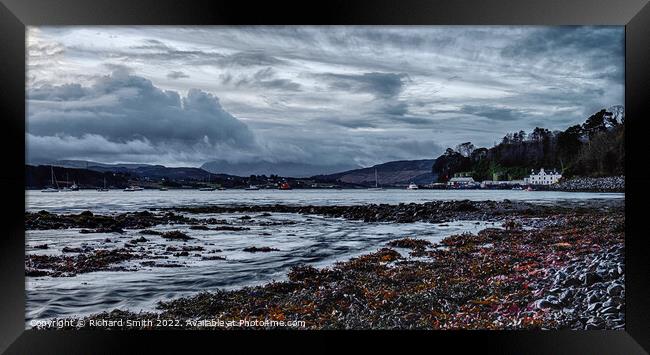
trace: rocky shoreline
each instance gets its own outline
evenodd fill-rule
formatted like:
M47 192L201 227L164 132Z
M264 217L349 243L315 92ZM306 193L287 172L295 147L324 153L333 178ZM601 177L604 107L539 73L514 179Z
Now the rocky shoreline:
M550 186L547 189L555 191L578 192L612 192L616 193L625 192L625 176L614 176L612 177L602 177L598 178L588 177L578 177L569 179Z
M407 223L418 222L443 223L458 220L498 221L510 217L541 217L572 212L577 213L589 213L594 210L599 211L622 210L625 204L623 199L603 199L579 201L561 201L563 203L545 204L505 200L499 201L478 201L462 200L418 203L348 205L291 205L273 204L265 205L220 205L186 206L166 208L152 208L148 211L101 215L86 211L76 214L56 214L45 211L25 212L25 230L36 230L82 228L81 233L123 233L125 229L144 229L159 225L192 224L191 229L204 230L211 229L205 224L218 224L215 230L242 230L242 227L230 226L228 222L216 218L200 219L188 217L183 214L261 213L296 213L306 215L316 215L368 222L388 222ZM244 215L241 220L250 220L252 216Z
M418 222L441 223L457 220L474 220L491 221L502 220L509 217L543 217L571 212L580 213L588 213L592 211L619 210L624 208L624 200L589 200L577 202L568 201L552 204L541 204L506 200L500 201L474 201L466 200L444 201L434 201L419 204L415 203L354 205L342 206L323 206L269 205L237 205L229 206L217 205L178 207L161 210L193 214L214 213L260 213L264 212L314 214L367 222L388 222L407 223Z
M588 203L546 206L515 202L484 202L456 201L418 204L351 206L211 206L174 208L175 212L189 213L264 212L286 212L324 215L365 221L442 221L467 218L505 220L504 228L487 228L476 234L453 235L435 245L413 236L378 246L379 251L322 269L305 266L292 269L286 281L232 291L216 291L159 303L157 311L136 313L120 310L92 315L84 319L84 328L94 328L90 320L182 320L175 329L205 329L196 320L243 320L302 321L307 329L620 329L624 327L624 201L593 201ZM104 256L108 259L129 257L118 253ZM101 328L132 328L120 324ZM137 328L151 328L147 324ZM160 211L164 215L171 211Z

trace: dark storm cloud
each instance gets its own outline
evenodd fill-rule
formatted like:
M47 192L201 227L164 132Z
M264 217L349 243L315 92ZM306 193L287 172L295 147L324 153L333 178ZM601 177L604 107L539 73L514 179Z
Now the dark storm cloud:
M94 85L87 87L76 84L35 88L28 92L29 132L35 139L47 137L54 141L58 137L62 144L76 140L102 140L127 147L137 142L143 147L150 146L159 148L162 152L167 148L172 148L180 154L196 151L197 147L206 150L224 146L245 150L255 148L255 137L246 125L224 110L216 97L200 90L190 89L186 97L181 97L177 92L161 90L144 78L118 71L99 79ZM38 156L47 155L48 151L35 151L30 152Z
M276 65L285 63L285 61L279 59L274 57L267 54L263 51L244 51L225 56L217 60L217 63L224 66L241 66L245 67L250 66L261 66Z
M225 85L233 85L237 87L242 87L256 89L263 88L284 91L298 91L301 89L301 85L289 79L279 78L276 75L276 71L270 67L259 70L251 75L245 74L238 74L236 77L229 73L220 75L221 83Z
M501 52L503 56L521 60L534 61L546 60L558 63L582 61L588 67L588 71L596 75L622 81L624 73L623 61L625 43L620 27L606 26L593 27L575 26L559 26L545 28L535 31L522 39L504 47Z
M331 88L339 90L344 90L359 93L369 93L374 95L379 98L390 98L399 94L408 78L408 75L404 73L390 73L370 72L358 75L348 74L341 74L327 73L319 75L329 83Z
M172 79L176 79L189 78L190 76L185 73L181 71L172 71L167 74L167 78Z
M531 116L519 110L488 105L464 105L459 111L463 113L484 117L492 120L505 121L512 121L524 119Z

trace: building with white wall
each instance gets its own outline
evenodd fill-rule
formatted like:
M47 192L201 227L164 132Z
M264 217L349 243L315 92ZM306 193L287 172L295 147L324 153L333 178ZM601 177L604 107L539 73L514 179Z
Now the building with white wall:
M537 174L534 170L531 170L531 174L526 178L524 178L524 183L532 185L549 185L557 183L561 179L562 175L558 172L554 170L546 171L542 168Z

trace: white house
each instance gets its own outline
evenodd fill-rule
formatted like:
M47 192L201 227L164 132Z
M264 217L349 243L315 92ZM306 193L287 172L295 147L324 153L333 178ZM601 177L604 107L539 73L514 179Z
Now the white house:
M549 185L557 183L562 176L560 173L554 170L546 172L543 168L537 173L532 169L530 176L524 179L524 183L532 185Z
M476 185L476 183L472 177L453 177L447 182L448 186L455 187L465 187L472 186Z

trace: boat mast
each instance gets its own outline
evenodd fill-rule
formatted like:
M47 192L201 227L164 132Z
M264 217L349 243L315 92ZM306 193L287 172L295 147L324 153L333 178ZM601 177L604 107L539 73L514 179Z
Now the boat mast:
M377 170L375 167L375 188L378 188L378 179Z
M59 188L58 183L57 181L56 183L56 180L53 169L53 167L51 164L51 173L52 185L54 188L55 184L57 189Z

